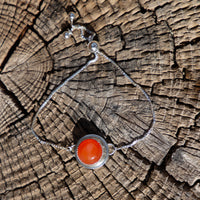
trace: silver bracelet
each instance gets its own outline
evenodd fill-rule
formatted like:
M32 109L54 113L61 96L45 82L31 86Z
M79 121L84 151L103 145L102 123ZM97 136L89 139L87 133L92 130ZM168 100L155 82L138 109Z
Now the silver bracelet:
M89 30L84 26L78 24L74 25L75 14L70 12L70 19L71 29L64 34L66 39L74 35L73 34L74 30L79 30L81 36L84 40L88 42L88 47L92 54L94 54L94 58L90 60L82 67L72 75L54 89L47 98L42 104L34 116L32 120L31 127L31 131L38 141L43 145L49 145L55 148L59 149L63 149L67 151L72 153L72 155L76 157L77 162L81 165L89 169L95 169L103 166L106 162L109 156L113 155L117 151L122 149L129 148L133 146L140 141L146 138L151 132L155 123L155 115L152 102L148 95L141 86L134 81L117 63L103 53L99 48L98 42L94 40L95 33ZM118 147L111 143L107 143L104 138L98 135L94 134L90 134L83 137L77 142L77 144L66 147L54 144L55 143L45 141L40 138L34 130L33 126L40 112L46 105L55 93L69 81L84 70L90 65L94 63L98 60L99 56L102 56L114 65L116 69L117 69L136 87L141 91L146 98L150 105L152 116L152 120L148 129L143 135L136 138L130 143L122 146ZM84 35L87 33L87 37Z

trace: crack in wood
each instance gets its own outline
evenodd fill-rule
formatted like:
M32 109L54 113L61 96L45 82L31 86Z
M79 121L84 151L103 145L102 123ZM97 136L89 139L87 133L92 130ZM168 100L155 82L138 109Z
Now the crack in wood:
M10 97L10 98L18 109L25 115L23 116L28 116L29 114L22 104L21 103L17 97L12 91L8 90L5 84L0 80L0 86L1 90L6 96Z
M174 62L172 66L171 64L171 68L174 69L174 70L179 68L179 66L176 60L176 51L177 47L175 45L175 39L172 28L170 26L168 22L166 20L165 22L170 32L171 37L172 39L173 49L172 53L173 51L173 62Z

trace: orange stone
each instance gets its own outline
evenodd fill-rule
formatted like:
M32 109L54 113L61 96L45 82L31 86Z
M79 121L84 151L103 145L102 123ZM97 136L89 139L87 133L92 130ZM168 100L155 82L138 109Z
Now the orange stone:
M99 142L94 139L85 139L80 143L78 147L78 151L77 154L80 160L85 164L86 164L90 165L95 163L98 162L102 155L102 148Z

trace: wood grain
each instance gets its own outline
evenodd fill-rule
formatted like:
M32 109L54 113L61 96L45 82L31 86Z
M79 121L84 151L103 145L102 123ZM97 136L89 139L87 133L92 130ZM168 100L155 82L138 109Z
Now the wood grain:
M200 39L199 34L200 30L199 21L200 5L199 1L157 0L73 0L69 1L61 0L39 0L35 1L13 0L2 0L0 4L0 156L0 199L95 199L138 200L155 199L196 200L200 198L200 129L200 66ZM75 23L80 23L96 33L96 38L103 52L117 62L133 79L143 87L153 101L156 117L156 123L152 132L144 141L137 144L132 148L116 152L107 162L104 166L96 170L88 170L80 166L72 155L64 150L59 150L39 143L30 130L31 121L33 116L54 88L92 58L86 42L80 37L78 30L74 34L74 38L65 39L64 34L69 27L69 13L72 11L76 13ZM150 124L152 116L149 104L141 92L134 87L111 63L101 57L96 63L90 66L60 89L40 113L34 127L39 136L45 140L64 146L75 144L79 138L86 134L96 133L118 146L129 143L136 137L143 134Z

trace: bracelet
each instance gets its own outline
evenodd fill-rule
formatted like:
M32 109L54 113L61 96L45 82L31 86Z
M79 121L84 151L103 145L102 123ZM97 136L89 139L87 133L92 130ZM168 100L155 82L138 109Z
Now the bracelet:
M146 138L151 132L155 123L155 115L152 102L148 95L141 86L134 81L117 63L103 53L99 48L98 42L94 40L95 33L89 30L84 26L77 24L74 25L75 14L70 12L70 19L71 29L65 33L65 38L67 39L73 35L74 30L79 30L81 36L84 40L88 42L88 47L92 54L94 54L94 58L90 60L82 67L69 77L62 83L56 87L42 104L34 116L32 120L31 127L31 132L42 145L49 145L55 148L59 149L63 149L72 153L73 156L75 156L78 163L86 168L91 169L95 169L100 167L104 165L108 159L108 157L112 155L117 151L122 149L129 148L133 146L140 141ZM146 98L150 106L152 115L152 119L149 127L147 131L143 135L136 138L130 143L122 146L118 147L111 143L107 143L104 138L98 135L94 134L90 134L83 137L77 142L77 144L66 147L55 144L41 139L34 130L33 126L40 112L46 105L55 93L68 82L85 69L90 65L94 63L98 60L99 56L103 57L115 66L115 68L119 70L121 74L127 78L131 83L141 91Z

